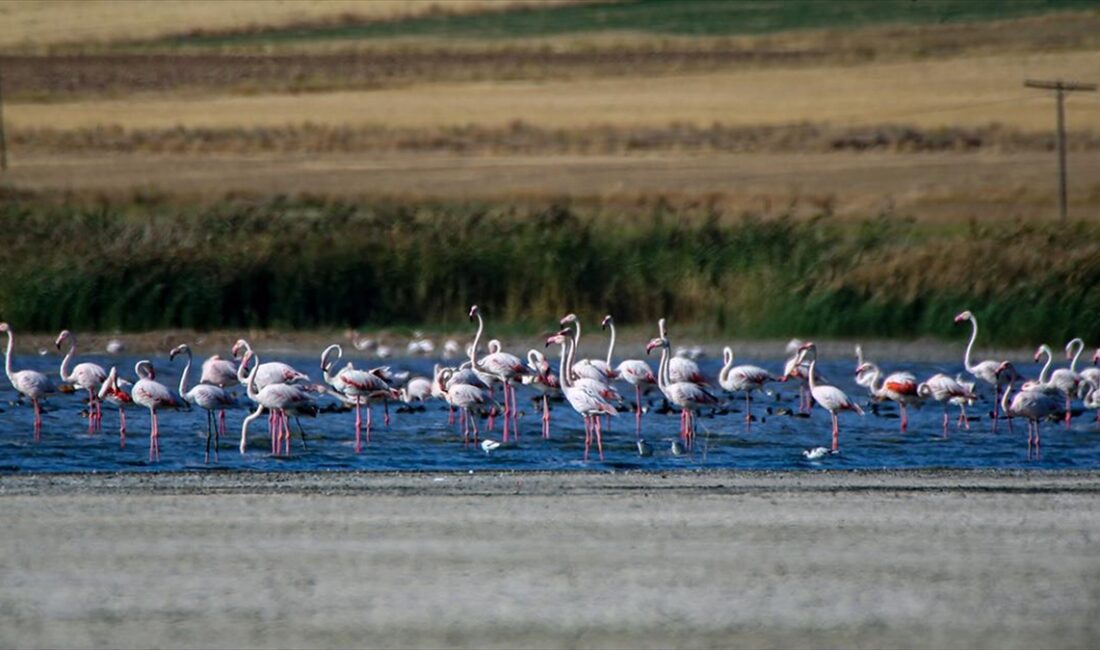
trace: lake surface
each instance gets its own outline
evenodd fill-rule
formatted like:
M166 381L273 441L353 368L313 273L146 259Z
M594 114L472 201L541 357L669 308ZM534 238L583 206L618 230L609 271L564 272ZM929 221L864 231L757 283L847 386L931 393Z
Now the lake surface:
M775 395L757 395L752 408L758 419L748 431L743 420L743 398L730 397L728 412L701 416L695 448L690 454L674 455L670 447L678 437L679 415L675 412L662 413L659 392L650 392L640 434L653 447L653 456L641 457L637 451L633 412L622 412L604 435L605 460L599 461L594 448L588 462L583 461L584 439L582 419L566 403L553 404L551 440L541 439L540 408L530 400L534 393L519 387L521 437L517 445L487 454L473 444L464 447L459 427L447 425L447 408L440 402L428 402L422 411L402 412L391 404L392 425L382 426L381 408L376 405L372 441L358 455L354 449L354 411L328 412L302 418L308 446L304 450L295 428L290 457L271 457L265 416L252 421L247 454L238 453L241 423L251 404L237 387L240 406L227 412L228 437L223 438L218 462L204 463L206 412L200 409L160 413L160 462L148 462L150 414L136 405L127 410L128 435L124 449L119 445L117 408L104 404L103 432L88 435L83 414L86 393L56 394L46 402L41 440L35 443L32 433L33 412L29 403L21 403L5 377L0 380L0 472L164 471L202 468L268 471L321 470L490 470L635 469L658 470L725 468L754 470L920 468L1100 469L1100 429L1091 410L1076 416L1068 430L1059 423L1044 423L1041 460L1027 459L1026 422L1017 420L1012 433L1005 421L991 434L991 390L979 384L986 397L969 410L972 430L954 430L957 407L949 407L952 425L947 438L942 435L942 407L933 401L910 413L909 433L900 434L896 408L888 402L872 413L866 390L854 383L852 358L820 361L822 372L866 408L867 416L841 413L840 453L812 461L805 458L802 451L831 444L829 414L816 406L810 418L777 414L782 410L798 411L795 384L772 384ZM907 363L876 359L885 372L908 369L922 380L937 372L958 373L962 364ZM14 369L34 368L56 379L60 356L16 356ZM76 360L118 366L123 376L132 381L135 358L87 355ZM155 359L158 381L175 389L183 362L170 363L166 357ZM388 361L390 366L430 377L433 361L425 358ZM317 357L281 357L319 382ZM755 363L780 375L783 359L739 359L737 363ZM721 359L705 358L699 362L708 376L717 377ZM1017 364L1022 373L1036 377L1038 365ZM318 406L335 408L335 399L321 396ZM618 389L631 401L633 388L623 383ZM494 431L483 437L500 440L500 418ZM355 359L358 368L379 364Z

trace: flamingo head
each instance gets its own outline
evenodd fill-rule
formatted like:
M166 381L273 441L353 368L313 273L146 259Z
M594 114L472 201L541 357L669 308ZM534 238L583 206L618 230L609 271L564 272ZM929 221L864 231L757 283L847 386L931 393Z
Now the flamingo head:
M606 329L613 324L613 320L612 316L608 313L603 319L601 323L601 329Z
M561 325L565 325L574 323L578 321L578 316L574 313L570 313L565 316L561 318L560 323Z
M1033 358L1033 362L1038 362L1042 356L1046 347L1045 343L1044 345L1039 346L1035 352Z
M181 344L171 350L169 354L170 360L174 360L177 355L187 352L190 347L186 344Z
M336 344L331 344L322 352L320 369L323 373L334 363L330 361L330 358L334 352L337 358L338 359L342 357L342 348Z
M8 332L10 331L10 327L8 323L7 322L4 322L0 323L0 332Z
M476 304L471 306L468 316L469 320L473 321L477 316L479 312L478 306Z
M232 356L237 359L241 354L243 350L248 350L249 346L247 342L243 339L238 339L231 349Z
M973 319L973 315L970 310L965 310L954 317L954 323L959 323L964 321Z
M153 364L148 360L140 360L135 365L135 374L140 378L145 378L151 380L155 380L156 374Z
M1008 371L1013 368L1012 364L1008 361L1002 361L998 366L995 372L995 376L999 377L1004 373Z
M860 375L873 369L874 365L870 362L866 362L861 364L856 368L855 373L856 376Z
M732 349L728 346L723 347L723 365L728 365L732 362L734 357Z
M566 340L571 334L572 330L568 328L565 328L547 338L545 345L547 347L554 344L564 344Z
M59 334L55 342L55 347L60 350L63 343L71 339L72 335L69 330L62 330Z
M647 355L654 349L659 347L667 349L669 346L669 342L667 338L662 337L658 337L650 340L647 344L645 349Z

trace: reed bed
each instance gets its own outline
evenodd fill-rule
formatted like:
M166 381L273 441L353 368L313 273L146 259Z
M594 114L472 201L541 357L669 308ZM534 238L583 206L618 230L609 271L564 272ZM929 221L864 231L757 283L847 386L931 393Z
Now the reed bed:
M988 343L1061 342L1074 335L1100 341L1100 292L1100 234L1095 224L965 223L947 231L886 214L858 222L834 220L826 211L812 219L725 214L716 208L677 209L660 202L641 214L604 206L575 207L566 202L533 206L407 202L343 202L314 197L229 198L210 205L188 205L153 196L119 200L53 200L31 195L9 195L0 206L0 269L0 315L27 331L187 328L296 328L459 323L471 303L478 303L495 322L538 331L571 309L594 315L610 311L623 324L652 322L661 315L710 333L750 337L805 336L959 336L950 318L964 307L974 309L987 323Z

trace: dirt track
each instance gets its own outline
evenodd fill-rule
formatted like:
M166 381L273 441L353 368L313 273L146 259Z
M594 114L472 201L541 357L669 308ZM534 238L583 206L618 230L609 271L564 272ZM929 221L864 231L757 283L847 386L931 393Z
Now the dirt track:
M1100 638L1100 559L1095 546L1100 530L1100 484L1094 474L1000 474L942 473L361 475L208 473L171 475L4 477L0 489L6 532L0 539L0 645L8 647L314 647L318 646L731 647L1094 647Z

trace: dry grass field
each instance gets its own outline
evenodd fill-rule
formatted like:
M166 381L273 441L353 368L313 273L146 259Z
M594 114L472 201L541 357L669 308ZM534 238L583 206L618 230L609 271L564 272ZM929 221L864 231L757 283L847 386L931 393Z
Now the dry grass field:
M116 124L132 128L280 126L308 122L327 124L385 124L392 127L431 127L468 124L499 126L519 119L540 126L567 128L609 123L625 126L682 122L704 125L716 122L737 125L770 125L811 121L846 125L903 122L920 126L981 125L996 122L1033 131L1052 127L1052 101L1041 93L1026 90L1021 83L1026 77L1054 78L1069 70L1100 69L1100 51L1044 54L1013 54L920 62L772 69L636 78L535 82L432 83L378 90L244 96L232 95L197 96L147 95L109 100L83 100L44 104L20 102L7 106L6 115L12 128L77 128ZM1100 130L1100 102L1089 96L1071 99L1070 128Z
M442 12L454 13L507 9L522 2L506 0L189 0L182 2L120 0L6 0L0 4L0 22L5 26L0 32L0 48L36 49L47 46L100 44L120 40L139 40L197 31L220 31L275 27L304 22L321 22L354 16L364 20L388 20Z

